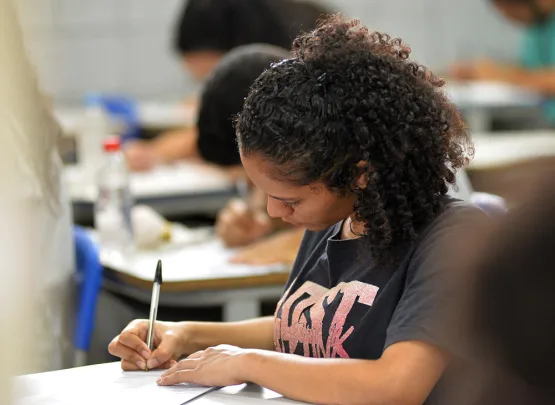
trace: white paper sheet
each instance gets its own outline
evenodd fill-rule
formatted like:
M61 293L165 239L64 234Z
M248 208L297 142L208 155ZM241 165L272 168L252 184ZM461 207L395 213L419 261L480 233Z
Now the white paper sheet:
M33 375L18 377L16 381L16 391L19 395L16 399L16 405L67 405L71 404L90 405L126 404L141 405L181 405L186 402L216 389L212 387L204 387L188 384L166 387L157 386L156 381L163 371L135 372L123 372L118 363L107 364L66 370L59 372Z

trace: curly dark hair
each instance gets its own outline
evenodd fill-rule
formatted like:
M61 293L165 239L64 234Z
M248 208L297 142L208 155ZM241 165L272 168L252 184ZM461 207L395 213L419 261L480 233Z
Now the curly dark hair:
M455 184L455 171L466 164L473 153L473 146L460 114L440 88L445 83L424 67L408 60L410 49L399 39L361 27L358 20L345 21L337 14L322 22L317 29L296 39L293 45L294 57L275 64L261 75L252 86L236 125L237 139L243 156L257 155L277 166L272 174L276 179L298 185L307 185L321 180L330 190L341 195L356 194L355 220L365 222L365 236L369 241L372 254L376 259L384 258L394 245L417 238L419 229L437 216L444 206L449 184ZM362 189L356 186L356 179L365 172L368 179L368 186ZM364 169L356 165L362 161L369 163Z

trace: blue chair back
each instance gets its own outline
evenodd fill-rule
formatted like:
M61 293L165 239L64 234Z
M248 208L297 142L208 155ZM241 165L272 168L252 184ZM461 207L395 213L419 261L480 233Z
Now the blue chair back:
M85 229L74 225L73 234L76 252L76 285L78 293L78 305L74 335L74 343L75 347L78 351L87 352L90 346L95 319L98 296L102 283L102 267L100 263L98 248Z
M122 143L139 138L140 129L138 108L135 101L127 97L119 95L104 94L98 93L88 93L85 98L85 105L100 105L108 115L120 121L125 127L121 136L121 141Z

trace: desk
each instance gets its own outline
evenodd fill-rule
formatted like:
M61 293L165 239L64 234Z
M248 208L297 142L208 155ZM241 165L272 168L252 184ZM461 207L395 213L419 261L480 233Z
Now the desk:
M503 83L487 82L470 82L466 83L456 82L446 84L446 92L454 103L464 112L468 123L472 130L481 132L490 130L492 117L506 110L512 111L537 109L542 100L540 95L522 88L509 85Z
M135 405L153 405L152 398L141 398L136 389L126 388L122 382L127 374L122 371L118 362L98 365L17 377L16 386L21 395L25 394L28 396L15 404L20 405L54 405L114 403L114 394L121 398L127 398L129 402L124 401L115 403L131 403ZM302 404L299 402L288 400L274 392L254 385L243 385L228 387L221 390L209 393L193 401L192 404L205 405L232 405L276 403L277 402L286 405ZM180 405L179 403L173 404L165 400L162 405ZM155 387L163 390L168 387ZM102 385L94 385L100 381ZM154 376L151 383L155 382Z
M493 82L448 82L445 88L448 95L459 108L464 111L471 128L477 131L489 131L492 117L504 110L522 110L537 108L542 100L538 94L519 87ZM194 108L188 107L185 103L173 102L141 102L137 104L139 125L144 128L160 130L194 125L195 115ZM65 134L71 135L76 132L81 118L84 112L84 107L56 108L54 112L62 126Z
M199 163L183 162L174 165L159 167L147 173L132 173L130 181L131 190L137 203L151 206L163 216L202 214L214 215L236 194L233 184L224 171ZM81 223L92 223L93 213L93 204L96 197L96 191L94 174L84 172L80 166L65 166L63 175L73 204L75 221Z
M498 169L533 160L545 158L555 157L555 131L513 131L515 132L473 133L473 139L475 146L475 156L470 165L470 170L479 170Z
M198 400L198 405L261 405L269 402L286 405L303 404L307 403L290 400L272 391L256 385L249 384L236 387L230 387L224 388L220 391L216 391Z
M483 191L502 196L510 203L519 199L528 192L527 188L530 184L530 180L534 178L539 172L555 167L555 131L526 131L524 132L516 132L481 134L474 134L473 138L475 145L475 156L467 171L471 178L473 186L477 191Z
M104 287L107 291L135 299L146 304L150 303L153 274L158 259L163 260L164 270L160 301L161 306L183 307L222 306L224 321L237 321L260 316L260 305L263 300L279 300L289 275L289 268L283 265L261 266L232 265L228 260L234 254L233 250L227 249L216 239L210 239L201 243L164 248L153 251L141 251L126 255L108 252L101 254L101 262L106 270Z
M196 114L194 108L188 107L185 103L171 102L141 102L137 104L137 110L139 125L144 128L155 129L169 129L194 125ZM72 136L77 132L82 118L85 112L85 107L80 106L74 107L58 107L54 109L54 114L63 129L66 136Z
M183 102L175 103L153 102L144 102L138 104L139 123L143 128L152 129L164 129L186 127L196 125L196 108Z
M233 278L214 278L203 281L194 281L178 283L164 283L160 299L160 306L185 307L194 307L219 306L223 308L223 321L237 321L260 317L260 303L265 300L273 300L278 301L281 296L288 277L288 273L274 273L276 274L257 275ZM103 283L103 288L107 291L129 297L146 304L150 303L152 283L147 287L148 283L122 274L106 267L106 276Z

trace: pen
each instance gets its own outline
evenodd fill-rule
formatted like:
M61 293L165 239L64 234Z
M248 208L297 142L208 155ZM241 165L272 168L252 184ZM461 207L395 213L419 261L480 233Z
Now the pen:
M160 291L160 287L162 283L162 264L161 260L158 260L155 275L153 286L151 301L149 320L149 327L147 341L147 345L150 351L152 351L154 342L154 325L156 320L159 300ZM148 367L145 367L145 371L148 371Z
M237 192L241 200L243 201L247 208L247 210L251 210L251 200L249 192L249 185L247 179L244 177L240 177L236 180L236 184L235 182Z
M237 192L240 198L246 202L244 203L248 203L249 197L249 188L247 180L243 177L239 177L236 181L236 186Z

